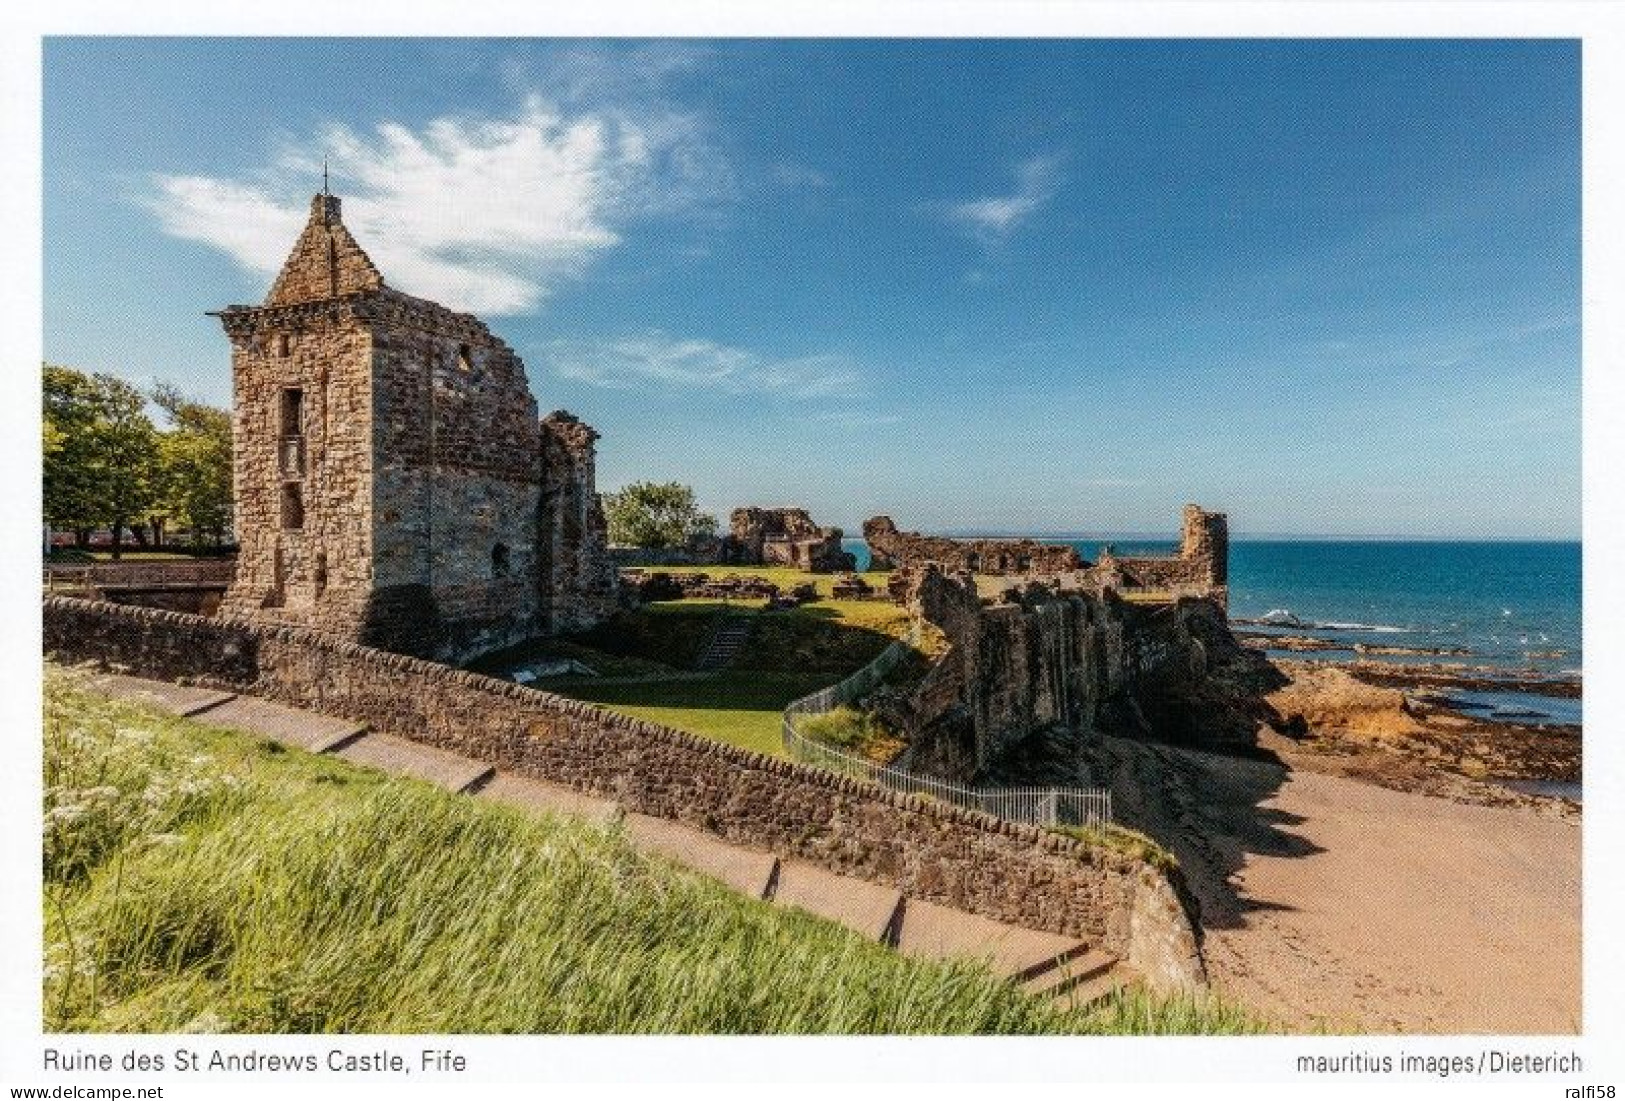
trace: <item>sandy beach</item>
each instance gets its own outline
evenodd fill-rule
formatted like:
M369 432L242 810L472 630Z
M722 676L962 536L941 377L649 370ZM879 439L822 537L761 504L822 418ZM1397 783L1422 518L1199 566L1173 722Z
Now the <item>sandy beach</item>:
M1175 847L1203 910L1210 978L1217 986L1295 1028L1338 1031L1456 1033L1572 1033L1581 1029L1581 832L1578 818L1531 806L1496 807L1401 791L1301 767L1170 749L1194 790Z

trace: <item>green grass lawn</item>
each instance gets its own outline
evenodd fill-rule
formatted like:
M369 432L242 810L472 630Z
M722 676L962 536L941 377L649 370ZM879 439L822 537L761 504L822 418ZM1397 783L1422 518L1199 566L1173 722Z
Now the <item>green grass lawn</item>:
M1220 1002L1124 995L1091 1012L1069 1012L1024 994L976 966L905 958L829 922L753 900L631 847L619 827L518 811L96 696L47 668L44 739L44 1030L101 1032L588 1033L1097 1033L1256 1030L1255 1018Z
M780 728L783 709L788 703L832 683L828 674L780 673L745 670L725 670L697 679L627 683L603 682L584 677L546 683L547 690L770 755L783 756Z
M908 612L888 602L823 600L794 609L764 612L755 604L684 600L658 603L618 615L588 631L562 640L539 640L481 659L473 668L498 675L522 661L574 657L599 673L597 677L566 676L536 680L535 687L769 754L782 754L780 727L782 709L793 700L833 683L869 662L909 629ZM752 628L748 641L729 668L697 674L695 665L721 619L730 616L749 618Z

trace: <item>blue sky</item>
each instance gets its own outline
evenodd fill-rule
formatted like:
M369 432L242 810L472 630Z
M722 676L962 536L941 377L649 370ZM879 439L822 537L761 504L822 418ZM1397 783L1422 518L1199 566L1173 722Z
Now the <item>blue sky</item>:
M643 478L688 481L719 515L740 503L799 503L848 528L877 511L924 530L1170 531L1187 499L1228 510L1239 533L1576 537L1580 526L1579 45L1560 41L621 41L53 39L45 50L45 351L48 361L179 383L206 400L229 401L228 345L206 310L261 299L329 159L348 222L393 286L477 312L525 358L542 409L569 408L600 429L600 487Z

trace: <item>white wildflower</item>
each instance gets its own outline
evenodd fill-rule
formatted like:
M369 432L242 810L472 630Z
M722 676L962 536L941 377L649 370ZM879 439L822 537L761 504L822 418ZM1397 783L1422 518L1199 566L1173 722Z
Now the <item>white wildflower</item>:
M207 1010L187 1022L179 1031L184 1034L204 1034L221 1033L229 1031L226 1021L213 1010Z

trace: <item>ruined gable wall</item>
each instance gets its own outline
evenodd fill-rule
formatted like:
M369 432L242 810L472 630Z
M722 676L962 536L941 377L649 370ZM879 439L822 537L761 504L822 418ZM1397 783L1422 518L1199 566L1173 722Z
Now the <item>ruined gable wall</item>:
M367 482L371 466L371 337L367 324L356 315L352 302L332 301L269 309L229 311L222 318L233 347L233 488L240 549L235 577L223 605L230 612L256 613L291 622L322 622L340 630L360 627L371 585L369 564L372 548L371 502ZM289 480L298 485L304 516L301 529L283 527L283 490ZM298 426L284 426L284 393L294 388L303 394ZM296 427L298 439L287 439L285 427Z
M376 585L364 639L407 652L455 657L513 643L539 630L537 522L540 499L540 436L535 407L519 358L474 317L391 292L368 303L374 335L373 492Z
M341 221L341 205L338 196L318 195L312 199L309 219L264 302L267 307L314 301L375 290L384 286L381 274Z
M544 600L542 616L548 631L582 630L613 612L617 598L617 573L608 551L607 521L596 486L596 431L566 411L555 411L541 422L541 469L543 478L539 518L538 568Z
M1187 504L1183 511L1180 553L1171 557L1136 557L1103 559L1100 566L1104 578L1115 569L1128 587L1182 591L1189 595L1202 595L1214 600L1222 607L1227 607L1228 539L1226 514L1207 511L1194 504Z

